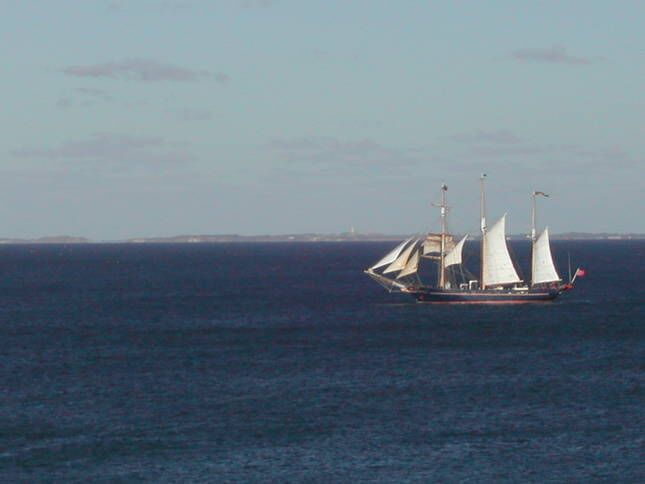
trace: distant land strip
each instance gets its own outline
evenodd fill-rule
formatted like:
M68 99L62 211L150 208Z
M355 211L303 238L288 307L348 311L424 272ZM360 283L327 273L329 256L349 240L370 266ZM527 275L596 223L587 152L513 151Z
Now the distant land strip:
M103 243L121 243L125 244L140 243L237 243L296 242L359 242L382 241L400 241L410 236L405 235L370 233L348 233L328 234L308 233L272 235L242 235L232 234L210 235L182 235L162 237L139 237L120 240L93 240L85 237L65 236L51 236L36 238L0 238L0 244L80 244ZM551 240L645 240L645 233L596 233L568 232L550 235ZM507 237L510 240L524 240L529 237L525 234L513 234ZM471 238L477 239L478 235Z

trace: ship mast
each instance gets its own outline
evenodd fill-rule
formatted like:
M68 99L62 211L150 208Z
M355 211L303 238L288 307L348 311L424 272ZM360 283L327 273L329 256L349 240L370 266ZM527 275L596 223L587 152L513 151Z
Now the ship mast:
M486 229L485 206L485 202L484 181L486 177L486 174L481 174L480 179L480 227L482 236L481 241L481 260L480 283L480 288L485 290L485 282L484 278L485 270L485 237Z
M447 209L446 200L446 193L448 188L446 184L442 184L441 189L441 202L440 206L441 212L441 242L439 266L439 279L438 284L439 288L443 289L445 285L445 263L446 231L446 213Z
M536 238L536 196L538 192L534 191L533 191L531 197L532 195L532 199L531 222L531 240L534 245Z
M545 197L549 197L549 195L544 192L534 190L531 195L532 199L531 222L531 263L532 281L534 280L536 267L535 268L536 246L536 199L538 195Z

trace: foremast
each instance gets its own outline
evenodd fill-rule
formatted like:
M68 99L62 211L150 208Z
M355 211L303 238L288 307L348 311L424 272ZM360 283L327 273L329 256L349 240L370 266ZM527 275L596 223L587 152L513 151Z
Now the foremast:
M536 238L536 196L539 194L544 196L548 196L543 192L533 191L531 195L532 200L531 209L531 235L530 233L532 244L532 248L534 251L534 246Z
M481 231L482 235L481 242L481 262L480 289L485 290L489 288L501 288L512 284L516 284L522 282L514 266L508 247L506 240L506 214L496 221L489 230L486 220L486 213L484 183L486 175L482 174L480 178L480 203Z

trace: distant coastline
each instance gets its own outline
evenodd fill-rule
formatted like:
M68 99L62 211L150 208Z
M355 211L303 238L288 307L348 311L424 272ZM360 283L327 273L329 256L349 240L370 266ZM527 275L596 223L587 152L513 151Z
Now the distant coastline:
M327 234L310 233L269 235L243 235L231 234L209 235L182 235L162 237L138 237L120 240L93 240L85 237L69 236L49 236L29 239L25 238L0 238L0 244L81 244L104 243L137 244L148 243L248 243L289 242L364 242L387 241L399 241L407 237L406 235L369 233L349 233ZM645 233L596 233L568 232L550 235L552 240L645 240ZM527 238L527 234L511 234L509 240L523 240ZM477 239L477 235L472 238Z

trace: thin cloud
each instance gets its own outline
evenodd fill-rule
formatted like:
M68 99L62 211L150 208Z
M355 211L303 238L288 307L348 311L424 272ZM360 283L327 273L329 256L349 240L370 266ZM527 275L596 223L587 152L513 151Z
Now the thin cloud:
M449 142L451 152L455 147L462 155L476 159L496 157L512 157L521 158L527 156L532 156L546 154L554 151L554 146L541 145L533 143L524 139L512 131L507 129L491 130L484 130L481 129L470 132L458 133L454 135L443 138Z
M100 102L107 103L114 101L113 97L105 91L98 89L81 87L75 89L70 93L64 95L57 101L56 106L60 109L67 109L78 106L85 107L93 106Z
M105 101L111 101L113 100L112 96L105 91L100 89L90 88L85 87L75 88L75 92L81 95L98 100Z
M56 103L57 108L62 109L67 109L71 108L74 104L73 100L70 97L67 96L60 98Z
M107 2L105 6L106 10L111 13L114 13L119 12L123 10L124 6L123 0L112 0L108 2Z
M378 166L381 172L390 172L395 171L418 164L421 155L412 149L408 150L388 147L368 138L357 140L344 140L333 137L303 137L290 139L273 139L268 146L273 150L293 168L298 167L303 168L314 167L319 174L327 169L330 174L337 174L340 170L346 173L367 168L371 166Z
M212 112L208 110L202 109L182 108L184 109L176 109L168 110L168 113L177 119L183 121L207 121L212 119Z
M242 0L240 4L244 8L265 8L270 7L276 3L276 0Z
M145 5L137 5L133 8L146 8L151 11L166 12L172 14L184 11L187 12L202 9L216 9L230 7L246 9L261 8L268 8L278 3L277 0L214 0L208 3L188 0L167 0ZM124 12L132 8L134 2L123 0L110 0L105 4L105 8L109 13L116 14Z
M455 145L464 150L470 156L479 157L502 156L514 155L516 156L537 154L545 152L545 147L541 146L537 146L527 142L510 130L502 129L498 130L478 130L471 132L459 133L446 138L451 144Z
M160 8L171 12L186 11L195 8L195 2L184 0L183 1L177 0L171 1L166 1L160 4Z
M215 74L214 77L216 81L222 84L225 84L229 82L231 78L230 77L229 75L220 72Z
M188 0L166 0L146 6L151 10L167 11L172 13L191 10L197 6L196 2ZM111 13L119 13L124 11L128 7L132 6L130 1L122 0L111 0L106 5L106 10Z
M460 133L443 138L439 141L448 141L448 145L440 143L437 147L438 151L450 154L456 159L472 161L463 161L464 166L472 162L478 164L484 159L487 164L500 162L505 163L509 162L516 168L520 165L530 164L541 167L552 166L564 169L571 167L594 167L623 168L631 166L636 166L635 159L620 146L598 147L586 147L574 144L557 144L539 143L525 139L508 130L475 130L477 131Z
M478 131L463 133L459 133L449 137L450 140L461 144L501 144L505 145L522 143L522 141L516 134L508 130L494 130L490 131L482 130L476 130Z
M635 168L642 165L642 160L640 161L631 155L622 147L618 145L592 148L574 145L565 145L560 147L560 152L567 161L582 164L587 167L594 167L603 168L609 171L626 168Z
M150 59L138 58L132 58L119 61L96 64L71 66L64 68L63 73L70 76L85 78L102 78L128 80L147 82L169 81L182 82L190 82L213 79L221 83L227 83L230 79L228 75L222 72L213 74L209 71L189 69Z
M579 57L568 54L566 47L561 45L555 45L548 48L530 48L515 50L511 55L515 60L523 62L536 62L575 65L587 65L592 63L592 59L585 57Z
M40 147L24 147L11 152L15 157L35 159L63 160L67 161L82 160L113 163L130 162L160 162L164 163L191 160L192 156L183 150L178 150L176 144L168 143L163 137L149 136L136 136L124 134L104 133L96 133L86 139L66 142L57 147L46 148Z
M330 53L324 49L314 48L315 49L308 50L306 54L311 58L318 61L326 60L330 58Z
M294 155L299 158L304 158L312 161L353 162L366 162L386 158L394 153L391 150L370 139L364 139L356 141L346 141L331 137L304 137L293 139L278 139L274 140L270 143L272 147L283 152Z
M87 139L78 141L70 141L54 148L24 148L13 151L13 155L21 157L58 159L65 158L92 158L119 157L137 150L153 146L163 146L164 140L159 137L137 136L101 133L97 133Z

